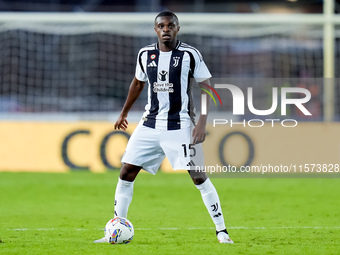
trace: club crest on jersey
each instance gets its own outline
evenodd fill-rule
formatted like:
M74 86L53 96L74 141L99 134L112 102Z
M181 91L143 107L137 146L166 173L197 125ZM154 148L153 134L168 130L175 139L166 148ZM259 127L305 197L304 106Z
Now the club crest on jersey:
M177 67L179 63L180 57L176 56L178 57L173 57L173 62L174 60L173 67Z
M152 54L150 57L151 59L155 59L156 58L156 54Z
M166 81L166 77L168 73L167 71L163 70L159 72L158 80L159 79L161 81Z

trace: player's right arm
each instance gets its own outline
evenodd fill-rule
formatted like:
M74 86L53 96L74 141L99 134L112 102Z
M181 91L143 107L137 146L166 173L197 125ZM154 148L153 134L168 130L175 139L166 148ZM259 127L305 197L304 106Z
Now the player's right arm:
M120 115L115 124L114 123L114 128L117 129L121 129L125 131L127 129L128 123L127 119L126 119L131 108L135 102L139 97L144 88L145 82L139 80L135 77L132 81L130 85L128 95Z

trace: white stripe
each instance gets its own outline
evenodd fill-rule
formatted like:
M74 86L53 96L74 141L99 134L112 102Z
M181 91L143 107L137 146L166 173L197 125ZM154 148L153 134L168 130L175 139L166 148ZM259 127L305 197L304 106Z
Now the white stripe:
M156 122L155 127L156 129L167 130L167 123L168 113L170 105L169 98L169 93L163 92L159 92L157 93L156 93L158 100L159 109L156 118ZM159 51L158 67L157 72L157 83L160 84L165 84L169 83L169 71L170 61L172 54L172 52L163 52ZM159 72L163 71L167 72L165 81L161 81L160 78ZM158 120L163 120L161 121Z

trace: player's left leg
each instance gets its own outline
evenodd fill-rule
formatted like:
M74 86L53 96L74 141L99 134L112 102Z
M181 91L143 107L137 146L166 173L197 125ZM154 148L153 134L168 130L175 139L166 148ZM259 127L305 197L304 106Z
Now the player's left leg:
M204 171L188 170L189 173L194 183L201 193L202 198L205 205L216 227L216 234L218 239L220 243L232 243L234 242L230 239L226 228L222 211L218 194L214 186Z
M200 190L203 201L216 227L216 232L219 242L224 243L234 243L229 237L226 229L218 195L214 186L204 171L198 171L204 164L204 156L202 144L193 144L190 142L191 136L191 130L190 127L185 129L163 131L164 135L162 135L160 143L168 159L174 170L181 169L188 169L190 175L197 188Z

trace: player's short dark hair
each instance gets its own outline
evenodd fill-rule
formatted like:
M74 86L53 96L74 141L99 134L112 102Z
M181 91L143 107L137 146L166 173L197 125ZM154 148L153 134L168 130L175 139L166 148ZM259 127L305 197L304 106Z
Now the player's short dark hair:
M178 25L179 21L178 18L174 12L167 10L165 11L163 11L158 14L155 18L155 23L158 17L166 17L164 16L169 17L174 17L176 20Z

